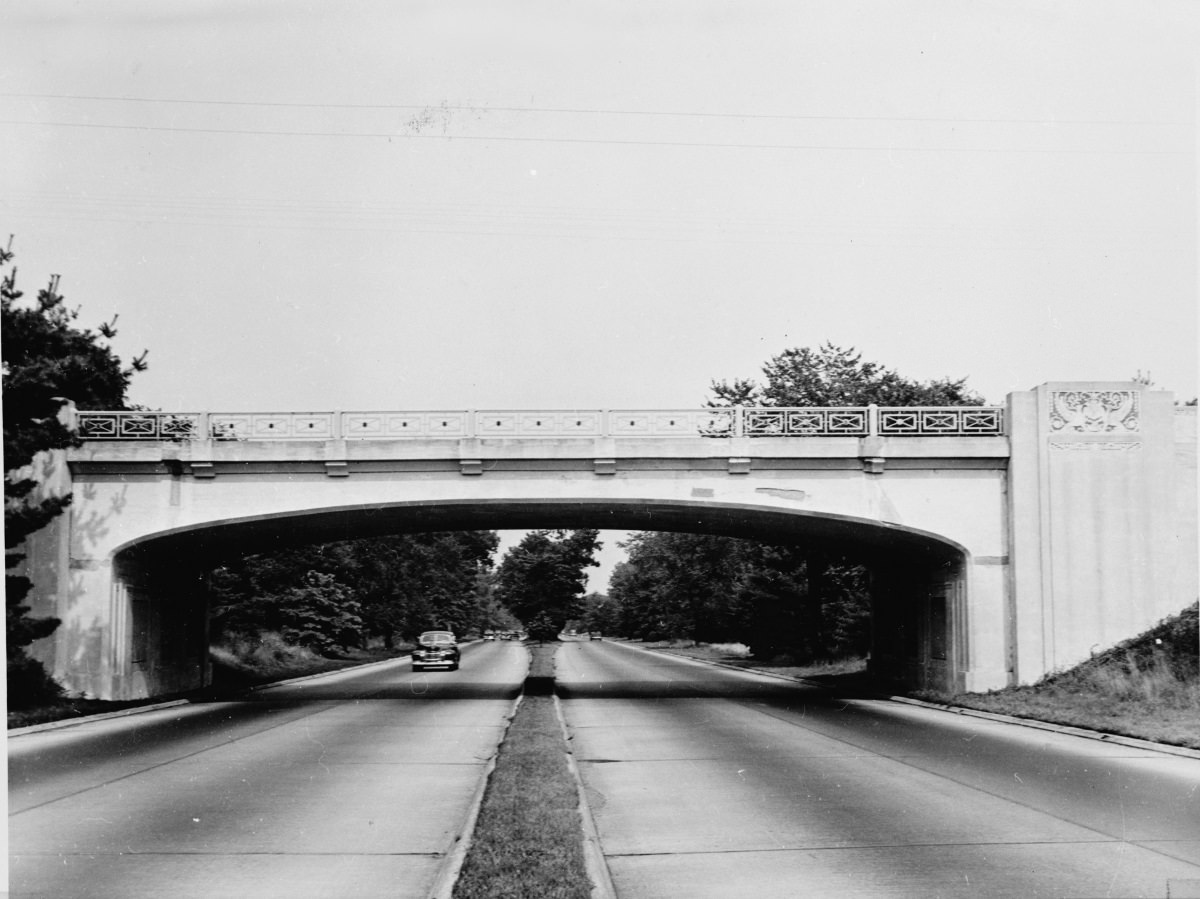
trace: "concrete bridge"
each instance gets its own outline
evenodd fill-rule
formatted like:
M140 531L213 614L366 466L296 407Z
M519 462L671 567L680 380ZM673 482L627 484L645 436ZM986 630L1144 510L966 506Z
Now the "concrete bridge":
M29 541L27 571L35 583L34 614L56 614L65 623L33 650L68 688L106 699L156 695L202 686L208 677L206 572L231 555L285 545L427 530L569 527L692 531L858 550L872 569L874 666L916 684L975 691L1031 682L1138 632L1197 599L1196 410L1137 383L1051 383L1009 396L1002 407L531 411L263 414L79 412L73 416L84 446L45 460L47 490L74 490L69 511Z

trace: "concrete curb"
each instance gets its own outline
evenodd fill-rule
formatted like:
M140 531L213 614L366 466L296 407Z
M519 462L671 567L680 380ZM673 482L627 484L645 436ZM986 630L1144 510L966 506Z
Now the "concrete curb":
M513 702L508 717L508 723L483 771L462 826L446 852L429 895L431 899L451 899L454 887L471 846L474 832L490 778L496 767L500 749L507 737L508 731L524 698L523 689ZM527 661L526 678L528 674L530 655Z
M509 715L509 722L482 774L461 829L453 839L451 846L446 852L430 893L430 899L451 899L454 887L471 846L474 832L490 778L496 767L500 747L506 738L508 730L525 695L521 694L515 699Z
M889 701L967 717L974 717L1067 735L1076 736L1097 741L1194 759L1200 759L1200 750L1067 725L933 702L895 695L879 694L868 698L874 701ZM697 658L665 648L636 646L625 641L620 641L632 648L661 653L703 664L738 671L749 672L778 679L820 687L825 686L809 679L776 673L768 670L738 666L716 661Z
M248 688L246 692L254 693L271 688L314 680L351 672L363 671L398 663L411 659L411 654L355 665L298 677L256 685Z
M123 717L185 705L199 704L194 700L188 699L176 699L159 703L136 706L125 709L85 716L71 717L24 727L8 729L7 736L13 737ZM353 671L359 671L404 661L411 658L411 654L396 657L294 678L262 684L247 688L246 692L255 693L269 688L327 677Z
M137 706L126 709L92 715L67 718L8 730L6 735L10 738L30 734L60 729L95 722L131 716L148 712L191 704L191 700L179 699L150 705Z
M561 702L557 694L553 697L556 714L562 731L568 768L570 773L576 784L578 796L578 807L583 833L583 851L585 867L592 884L591 899L616 899L617 896L606 859L601 848L598 832L587 798L581 775L571 747L571 739L561 707Z

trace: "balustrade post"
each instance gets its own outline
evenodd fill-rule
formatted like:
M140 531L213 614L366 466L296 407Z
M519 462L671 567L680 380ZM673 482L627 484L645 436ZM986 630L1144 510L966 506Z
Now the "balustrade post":
M207 440L211 440L212 436L210 428L210 412L204 411L198 414L197 433L193 435L193 439Z
M745 418L744 413L744 408L740 406L734 406L734 417L732 431L732 436L739 437L745 436L744 423Z
M338 411L332 412L332 439L339 440L343 438L344 431L343 422L344 413Z
M879 436L879 406L873 403L868 405L867 409L868 415L868 436Z

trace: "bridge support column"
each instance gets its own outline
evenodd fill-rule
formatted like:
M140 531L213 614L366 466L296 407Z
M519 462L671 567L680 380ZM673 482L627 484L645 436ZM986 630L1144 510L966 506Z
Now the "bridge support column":
M203 688L212 680L208 654L207 594L202 563L196 560L158 558L126 550L114 559L82 557L69 546L71 508L27 541L25 572L35 584L30 599L32 615L58 617L61 623L52 635L30 646L30 654L41 662L69 694L108 700L136 699Z

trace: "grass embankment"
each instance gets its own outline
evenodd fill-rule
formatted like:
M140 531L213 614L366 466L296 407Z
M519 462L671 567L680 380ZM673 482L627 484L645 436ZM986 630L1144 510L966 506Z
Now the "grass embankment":
M969 708L1085 728L1149 740L1200 749L1200 635L1197 604L1143 634L1099 654L1071 670L1049 676L1036 684L979 694L953 694L919 693L914 696Z
M863 659L796 667L789 659L756 660L743 644L697 644L681 641L644 644L731 665L810 679L840 694L876 693L905 695L933 702L1200 749L1200 635L1196 604L1143 634L1122 643L1065 672L1054 674L1035 684L982 693L944 693L932 691L902 691L892 685L871 681Z
M588 899L591 889L583 857L583 836L577 787L568 767L563 734L554 704L553 685L555 645L531 647L532 656L526 692L499 751L495 768L489 780L469 850L452 894L455 899Z
M213 678L211 687L180 694L128 701L109 701L66 696L54 703L34 708L7 711L8 729L129 709L176 699L210 699L231 695L252 687L286 679L331 671L404 655L411 650L411 645L401 645L393 649L349 650L337 658L324 657L302 647L290 646L273 634L265 634L260 640L228 646L210 648Z

